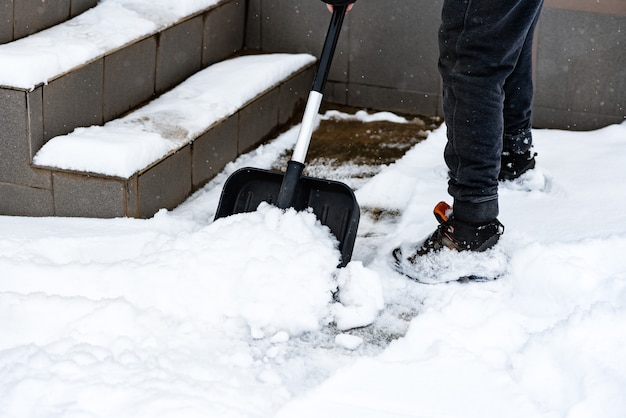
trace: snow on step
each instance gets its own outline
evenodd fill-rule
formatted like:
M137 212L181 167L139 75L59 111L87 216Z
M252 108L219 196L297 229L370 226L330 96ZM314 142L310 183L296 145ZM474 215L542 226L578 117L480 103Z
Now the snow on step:
M29 89L48 81L70 70L140 38L160 31L180 20L219 3L222 0L189 0L183 1L161 0L100 0L97 6L68 21L25 38L0 46L0 85Z
M169 92L122 118L111 121L102 126L79 128L69 134L53 138L42 147L33 159L34 164L47 167L95 173L118 177L127 178L173 151L178 149L198 137L212 125L234 113L257 96L315 61L314 57L308 54L268 54L238 57L218 63L194 75Z

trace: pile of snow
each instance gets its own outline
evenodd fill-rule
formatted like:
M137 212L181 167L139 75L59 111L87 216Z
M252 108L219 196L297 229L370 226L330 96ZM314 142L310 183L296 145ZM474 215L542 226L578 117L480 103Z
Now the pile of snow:
M396 273L389 265L389 251L400 243L425 236L436 226L431 211L437 201L446 199L446 172L442 158L446 130L442 127L356 191L363 213L352 263L337 271L336 241L311 213L284 212L264 204L255 212L212 221L223 182L232 171L242 166L267 167L295 143L296 128L231 164L216 179L174 211L162 211L149 220L0 217L0 417L132 416L137 417L381 417L420 416L473 417L622 417L626 412L626 360L623 353L626 342L626 213L615 209L626 203L624 160L626 153L625 123L592 132L534 130L539 167L518 181L501 184L501 220L508 227L499 246L510 259L506 274L494 282L467 284L420 285ZM369 208L378 208L378 217L370 216Z
M183 18L217 4L221 0L188 0L181 2L166 0L100 0L97 6L68 21L25 38L6 44L0 45L0 85L30 89L76 67L99 57L132 41L157 32Z

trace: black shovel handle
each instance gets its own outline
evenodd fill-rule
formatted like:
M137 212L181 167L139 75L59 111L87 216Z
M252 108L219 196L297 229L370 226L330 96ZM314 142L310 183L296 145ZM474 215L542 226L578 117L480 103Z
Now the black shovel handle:
M333 6L333 12L315 74L312 90L317 93L320 101L327 79L346 12L348 7L348 3ZM277 207L284 209L291 207L294 201L299 182L303 172L304 166L303 162L291 160L288 164L276 203ZM310 95L304 117L312 120L303 121L303 125L312 123L313 113L317 114L319 107L319 101L310 109L307 108L313 103ZM307 150L308 146L309 135L305 135L303 150ZM302 141L299 135L298 142ZM297 148L301 144L295 144ZM307 113L309 109L312 113Z
M332 61L348 5L348 3L345 4L333 6L333 13L326 37L318 63L318 67L316 73L313 85L312 90L322 94L327 80Z

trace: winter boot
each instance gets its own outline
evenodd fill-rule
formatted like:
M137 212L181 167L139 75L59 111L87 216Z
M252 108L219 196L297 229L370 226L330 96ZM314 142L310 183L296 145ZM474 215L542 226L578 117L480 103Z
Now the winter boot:
M440 225L437 228L413 253L408 255L402 254L402 248L397 248L393 250L393 256L397 264L401 264L404 258L410 263L414 263L417 257L446 248L458 251L465 251L482 252L494 246L498 241L504 230L504 226L496 219L490 222L482 224L475 224L465 222L455 219L451 207L445 202L440 202L434 209L434 214Z
M511 151L503 151L501 158L501 167L498 178L501 181L513 180L518 178L526 172L534 168L536 163L535 158L538 154L529 150L521 154L518 154Z

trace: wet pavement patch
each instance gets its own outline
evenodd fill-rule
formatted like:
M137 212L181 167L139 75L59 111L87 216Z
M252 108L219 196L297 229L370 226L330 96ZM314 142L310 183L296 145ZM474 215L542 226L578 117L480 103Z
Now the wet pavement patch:
M441 118L437 117L398 115L407 118L407 123L399 123L385 120L366 122L359 120L332 117L320 121L320 125L313 133L306 160L305 174L316 177L330 178L351 183L350 179L368 178L379 172L383 166L390 164L400 158L416 144L425 139L429 133L441 124ZM320 112L324 114L329 108L353 116L359 109L331 104L323 106ZM291 154L291 149L276 162L276 168L284 167ZM376 111L367 111L372 115Z

